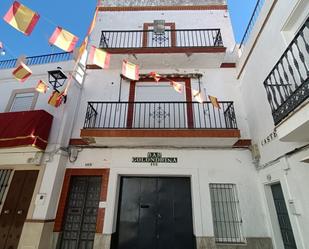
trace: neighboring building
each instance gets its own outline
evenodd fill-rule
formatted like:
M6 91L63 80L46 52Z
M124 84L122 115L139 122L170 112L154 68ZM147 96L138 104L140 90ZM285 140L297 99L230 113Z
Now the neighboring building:
M277 248L309 248L309 203L308 194L309 184L308 180L309 172L309 149L308 145L309 139L309 45L309 2L305 0L281 1L271 1L264 1L260 14L250 35L241 49L242 54L237 65L238 77L241 83L240 88L249 126L252 143L258 145L259 153L255 153L256 159L261 158L255 162L262 187L273 244Z
M283 0L259 1L241 46L235 43L226 1L201 0L195 2L179 0L157 1L121 1L106 0L99 9L98 19L91 40L92 45L105 49L112 54L110 68L102 70L88 62L85 77L82 62L70 89L67 103L56 109L48 105L46 96L39 96L33 89L39 79L47 79L47 72L60 66L67 76L72 73L74 62L72 54L41 56L42 60L27 59L34 73L31 79L23 85L12 80L11 72L17 61L0 62L0 118L0 193L0 226L6 227L0 231L0 244L2 248L105 249L216 249L226 248L271 249L306 249L309 245L308 195L309 157L309 80L309 3L305 0L293 0L288 3ZM140 65L140 81L130 81L120 75L123 59ZM218 96L220 108L215 108L210 102L198 103L192 89L207 95ZM183 84L183 93L179 93L170 85L171 80ZM150 76L151 71L165 77L157 82ZM42 134L28 134L28 124ZM20 198L15 195L26 195L23 206L19 206Z
M76 79L80 80L78 76L74 77L72 87L67 99L67 104L56 109L47 102L53 90L48 90L47 94L39 94L35 89L39 80L48 81L48 71L55 70L60 67L67 76L72 73L75 62L72 53L55 54L21 58L31 69L33 74L26 82L20 83L12 75L12 71L19 64L19 60L9 60L0 62L0 143L0 238L0 248L24 248L48 248L46 238L39 239L43 231L53 231L54 210L57 206L58 195L61 187L53 184L63 178L64 172L67 160L67 148L69 143L77 101L80 90ZM51 193L55 192L53 200Z

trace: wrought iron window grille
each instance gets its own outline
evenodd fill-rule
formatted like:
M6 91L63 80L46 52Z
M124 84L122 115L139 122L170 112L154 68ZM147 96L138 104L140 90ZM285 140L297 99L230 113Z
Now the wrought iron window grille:
M245 243L245 238L243 237L242 226L243 221L242 220L239 205L239 201L235 184L220 184L216 183L209 185L210 189L211 201L215 239L216 243L229 243L234 244Z

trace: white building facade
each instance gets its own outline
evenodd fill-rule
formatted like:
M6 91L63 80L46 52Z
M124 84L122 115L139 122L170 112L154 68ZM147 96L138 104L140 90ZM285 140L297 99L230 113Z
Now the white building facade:
M47 72L60 66L66 75L71 74L74 66L74 56L39 65L31 65L34 75L23 85L12 82L10 62L0 62L1 115L27 115L33 110L44 110L53 116L47 147L34 151L14 144L0 147L0 179L7 187L1 189L0 224L5 224L2 242L3 248L45 248L60 249L73 248L140 249L145 248L206 249L225 248L272 249L307 248L309 198L307 193L309 124L308 105L309 32L308 27L309 3L299 0L288 4L282 0L259 2L244 40L240 46L235 44L227 2L203 0L194 3L178 0L162 1L106 1L99 9L96 25L90 40L93 45L111 53L110 69L101 69L90 63L81 63L69 92L67 103L55 108L47 105L46 96L42 95L20 104L24 109L13 109L19 93L33 93L37 80L47 77ZM12 213L8 207L18 171L36 171L38 175L29 194L29 206L18 232L9 229L15 225L7 223L7 216ZM139 80L130 80L123 76L121 70L124 59L140 66ZM170 82L176 82L182 86L182 93L176 92ZM205 99L209 95L218 97L218 106ZM150 75L152 71L162 76L158 82ZM196 93L201 93L204 103L197 102ZM41 156L34 162L27 153ZM13 243L10 236L19 236ZM8 138L1 137L0 142Z

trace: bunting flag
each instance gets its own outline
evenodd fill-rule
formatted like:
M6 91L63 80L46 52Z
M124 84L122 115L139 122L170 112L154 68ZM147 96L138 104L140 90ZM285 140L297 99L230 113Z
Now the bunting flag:
M64 99L64 94L63 92L53 91L53 92L48 101L48 104L57 108L58 107L61 105Z
M218 100L216 97L208 95L209 99L214 107L220 109L222 108L220 106Z
M31 75L32 73L31 69L22 62L20 62L20 65L14 70L12 74L13 74L13 75L18 81L23 82L27 80Z
M125 60L123 62L122 68L122 72L123 76L124 76L129 79L137 81L138 79L139 81L139 66L129 62Z
M78 56L78 60L81 58L87 48L89 39L88 36L86 36L79 49Z
M95 26L99 10L97 7L92 21L89 27L87 32L87 36L89 36L92 32Z
M192 92L192 94L195 100L200 103L202 104L204 101L205 103L205 99L201 91L198 91L193 89Z
M46 93L48 89L48 86L44 81L40 80L37 85L36 87L36 91L38 91L40 93Z
M176 91L179 93L183 93L183 85L180 83L176 82L172 80L170 80L171 84L175 90Z
M108 68L110 63L110 54L103 50L99 49L94 46L92 46L90 50L89 59L91 64L94 64L104 69Z
M30 35L32 32L40 17L40 15L23 5L16 1L15 0L13 4L11 7L4 17L3 19L9 24L13 27L21 32L26 35Z
M159 82L161 79L162 78L161 75L157 74L159 73L154 72L150 72L149 75L149 76L155 80L157 82Z
M49 43L56 46L61 49L67 52L72 52L76 45L78 40L78 37L77 37L71 33L65 30L60 27L56 27L56 28L49 40Z

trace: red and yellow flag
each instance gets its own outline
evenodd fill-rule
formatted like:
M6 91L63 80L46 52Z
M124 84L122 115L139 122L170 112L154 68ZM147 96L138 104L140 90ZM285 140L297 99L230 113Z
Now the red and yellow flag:
M192 89L192 94L195 100L200 103L203 104L201 103L205 102L205 99L201 91L193 90Z
M162 78L161 75L155 72L151 72L150 71L149 76L155 80L157 82L159 82L161 79Z
M40 17L40 15L23 5L16 1L15 0L13 4L11 7L4 17L3 19L9 24L13 27L26 35L30 35L38 21Z
M176 82L172 80L169 81L172 83L170 83L173 87L175 90L176 91L179 93L183 93L183 85L180 83Z
M124 76L129 79L137 81L139 80L139 66L129 62L125 60L123 62L122 68L122 72L123 76Z
M57 108L58 107L62 104L63 98L63 94L64 94L63 92L53 91L53 92L48 101L48 104Z
M67 52L72 52L75 47L77 43L78 39L78 37L77 37L71 33L65 30L60 27L57 27L52 35L49 40L49 43L56 46L61 49Z
M222 108L220 106L218 100L216 97L208 95L209 99L214 107L220 109Z
M87 32L87 36L91 34L95 26L99 10L98 7L97 7L95 11L95 13L92 21L89 27Z
M110 61L110 54L103 50L99 49L94 46L92 46L90 50L89 59L91 64L94 64L104 69L109 67Z
M32 73L31 69L22 62L20 62L20 65L14 70L12 74L13 74L13 75L18 81L23 82L27 80L31 75Z
M36 91L40 92L41 93L46 93L48 89L48 86L44 81L40 80L39 81L36 87Z
M89 39L88 36L86 36L81 45L79 49L78 56L78 60L81 58L87 48Z

